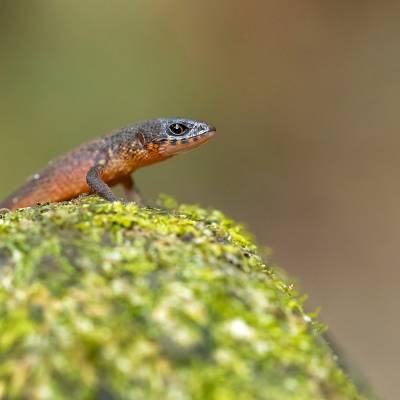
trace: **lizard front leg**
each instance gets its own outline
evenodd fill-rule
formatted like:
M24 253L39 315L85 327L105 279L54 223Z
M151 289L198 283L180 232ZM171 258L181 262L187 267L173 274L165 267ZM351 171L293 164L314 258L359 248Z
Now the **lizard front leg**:
M119 200L112 191L110 187L102 180L101 176L101 172L103 167L99 165L96 165L89 170L86 176L86 180L89 187L92 191L110 202L119 201Z
M119 183L123 186L125 194L126 197L128 201L133 201L139 204L144 204L143 198L140 191L138 187L135 183L131 175L127 175L125 176L119 180Z

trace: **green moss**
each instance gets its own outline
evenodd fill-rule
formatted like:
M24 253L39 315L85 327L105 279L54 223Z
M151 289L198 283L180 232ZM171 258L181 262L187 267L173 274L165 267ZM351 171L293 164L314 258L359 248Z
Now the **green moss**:
M97 398L118 399L237 399L241 400L254 399L358 399L357 390L336 364L334 357L320 336L318 325L305 315L299 298L283 276L264 263L251 236L220 212L187 205L177 206L170 198L163 201L164 208L142 208L134 204L106 203L92 196L71 202L26 209L3 215L0 221L0 398L83 399Z

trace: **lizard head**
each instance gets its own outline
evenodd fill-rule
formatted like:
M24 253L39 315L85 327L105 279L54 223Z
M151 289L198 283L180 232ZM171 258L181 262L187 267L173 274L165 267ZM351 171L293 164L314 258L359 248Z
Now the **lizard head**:
M197 147L208 140L217 133L214 126L202 121L182 118L162 118L144 123L139 132L140 138L143 142L144 147L149 151L157 151L159 158L167 158L180 153Z

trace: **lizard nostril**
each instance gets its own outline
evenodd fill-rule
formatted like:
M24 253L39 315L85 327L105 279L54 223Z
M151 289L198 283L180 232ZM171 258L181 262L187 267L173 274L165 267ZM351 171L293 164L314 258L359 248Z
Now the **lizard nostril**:
M216 132L216 130L215 126L211 125L208 125L207 127L207 131L210 132Z

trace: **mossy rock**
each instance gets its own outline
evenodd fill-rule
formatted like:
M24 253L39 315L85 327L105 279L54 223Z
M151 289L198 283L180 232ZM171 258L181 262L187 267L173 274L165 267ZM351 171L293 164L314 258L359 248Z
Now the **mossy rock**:
M320 336L319 325L303 312L301 301L283 276L265 263L252 239L242 228L219 212L186 205L177 206L169 199L161 208L144 208L134 204L108 203L94 197L86 197L72 202L34 207L2 215L0 225L0 398L15 399L186 399L244 400L359 399L357 389L336 363L335 357Z

